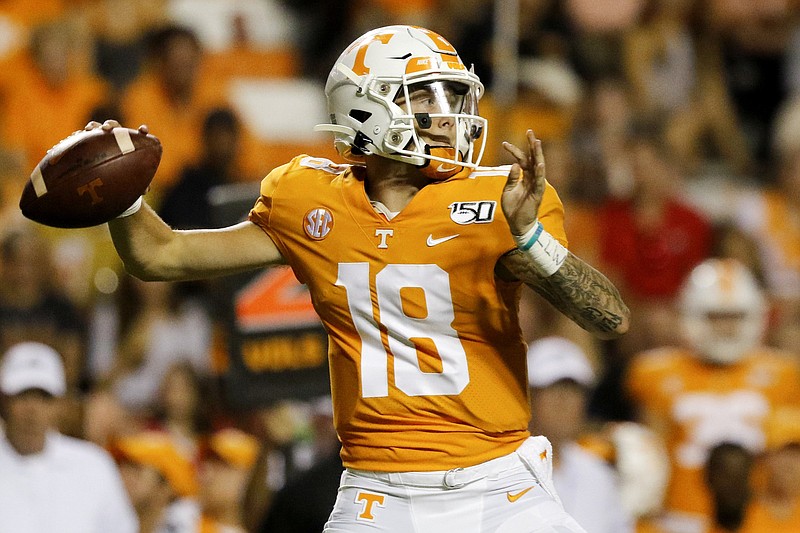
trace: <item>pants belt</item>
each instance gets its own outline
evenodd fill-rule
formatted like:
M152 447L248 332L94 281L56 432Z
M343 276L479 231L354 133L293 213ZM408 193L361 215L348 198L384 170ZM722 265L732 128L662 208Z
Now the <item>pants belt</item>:
M494 473L509 469L521 463L515 451L511 453L473 466L440 471L412 472L380 472L349 469L347 470L356 475L382 481L391 484L420 487L435 488L446 488L450 489L459 488L485 478Z

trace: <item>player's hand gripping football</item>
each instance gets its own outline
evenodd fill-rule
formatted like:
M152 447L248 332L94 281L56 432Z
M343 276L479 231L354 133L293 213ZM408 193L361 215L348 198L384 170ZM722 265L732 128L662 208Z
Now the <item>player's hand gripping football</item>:
M540 140L536 138L532 130L526 132L527 146L524 150L508 142L503 142L503 147L518 161L512 165L502 196L502 208L510 226L512 234L516 236L524 235L536 222L538 209L542 200L545 187L545 164Z
M121 127L115 120L103 123L91 122L84 129L74 132L49 149L33 169L20 197L19 207L24 216L44 225L62 228L84 228L102 224L124 215L133 213L132 208L141 205L141 199L152 181L161 159L162 147L159 139L149 134L147 128L131 129Z
M111 132L115 127L121 127L121 125L118 121L111 119L113 120L105 120L102 124L96 121L91 121L86 125L84 129L88 131L94 130L99 128L107 132ZM140 133L146 134L149 133L149 129L147 125L141 125L137 128Z
M107 119L102 124L96 121L91 121L83 128L88 131L99 129L103 130L106 133L111 133L116 128L122 128L121 124L117 121L112 119ZM115 218L124 218L138 212L142 205L144 193L138 199L119 215ZM145 135L149 134L149 129L147 125L140 125L137 130L140 134ZM149 183L145 193L150 190Z

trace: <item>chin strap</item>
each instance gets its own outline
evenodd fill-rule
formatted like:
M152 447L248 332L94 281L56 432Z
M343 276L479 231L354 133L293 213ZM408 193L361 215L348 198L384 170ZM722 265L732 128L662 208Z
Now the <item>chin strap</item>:
M429 179L433 181L439 181L462 175L466 176L471 173L471 169L455 163L445 162L433 160L427 160L426 164L420 168L421 173ZM451 147L434 147L426 146L426 152L433 156L456 161L456 150Z

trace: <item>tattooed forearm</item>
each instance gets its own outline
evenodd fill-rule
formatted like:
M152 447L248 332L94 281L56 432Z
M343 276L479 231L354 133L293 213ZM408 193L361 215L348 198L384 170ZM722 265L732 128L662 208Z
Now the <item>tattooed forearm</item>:
M539 275L526 254L516 250L505 255L501 260L501 265L516 278L524 282L577 324L601 338L613 338L627 331L629 320L629 311L613 284L601 273L571 253L556 273L546 278Z

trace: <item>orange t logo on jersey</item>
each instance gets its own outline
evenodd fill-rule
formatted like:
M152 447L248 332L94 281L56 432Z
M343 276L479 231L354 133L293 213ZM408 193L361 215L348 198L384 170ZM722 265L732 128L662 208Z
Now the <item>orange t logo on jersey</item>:
M374 521L373 506L384 507L385 495L376 494L364 492L358 492L356 498L356 502L362 502L362 510L357 517L359 520Z

